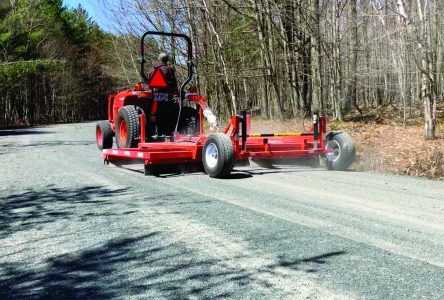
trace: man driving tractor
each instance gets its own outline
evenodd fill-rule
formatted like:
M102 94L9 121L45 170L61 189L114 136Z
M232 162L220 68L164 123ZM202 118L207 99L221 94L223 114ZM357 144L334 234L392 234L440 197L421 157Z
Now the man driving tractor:
M148 81L151 83L155 76L156 72L161 73L163 82L166 86L162 87L158 87L154 88L156 93L159 95L164 95L165 98L161 99L163 101L154 101L151 108L150 121L154 124L156 124L156 131L155 132L168 135L170 132L174 131L179 111L178 106L173 100L178 94L178 85L174 67L168 65L169 60L169 56L166 52L159 53L158 59L149 70L147 75ZM151 127L150 134L155 133L151 130L155 130L155 129ZM156 117L160 116L160 120Z
M178 93L178 86L174 67L168 66L169 59L169 55L163 52L159 54L158 59L153 65L153 66L149 71L147 76L150 82L153 77L155 73L159 68L165 80L167 87L159 89L159 92L174 93Z

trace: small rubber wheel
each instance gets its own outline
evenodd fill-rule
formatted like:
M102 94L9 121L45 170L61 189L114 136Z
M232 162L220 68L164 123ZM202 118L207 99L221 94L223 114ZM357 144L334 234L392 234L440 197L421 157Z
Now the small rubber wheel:
M223 178L228 176L231 172L233 168L235 159L234 149L233 144L231 140L226 134L221 133L217 133L208 136L205 143L202 151L203 165L206 172L210 177L217 178Z
M140 131L139 117L138 110L135 106L124 106L119 110L116 125L116 143L119 148L135 148L138 146Z
M355 146L353 141L351 137L348 133L342 132L338 132L336 133L332 133L327 136L326 147L328 149L333 149L334 152L325 154L327 168L330 170L345 170L354 162L355 156Z
M199 133L199 115L196 109L195 109L191 107L182 107L177 131L182 135L195 136Z
M96 127L96 139L97 145L99 150L108 149L112 148L113 142L113 134L112 127L110 122L106 120L107 121L101 121L97 122Z

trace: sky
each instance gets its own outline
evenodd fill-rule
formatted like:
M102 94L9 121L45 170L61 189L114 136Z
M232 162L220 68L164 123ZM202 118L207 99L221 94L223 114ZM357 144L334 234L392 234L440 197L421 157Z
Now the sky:
M100 16L100 11L99 0L63 0L64 5L71 8L76 8L80 5L88 12L88 16L99 25L102 29L106 30L108 27L105 21Z

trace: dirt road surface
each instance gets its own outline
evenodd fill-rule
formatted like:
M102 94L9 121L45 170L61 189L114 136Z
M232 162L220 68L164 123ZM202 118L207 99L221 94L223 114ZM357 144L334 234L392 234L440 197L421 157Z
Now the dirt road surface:
M94 123L85 123L0 132L0 299L17 298L113 298L200 299L204 298L297 299L444 299L444 183L407 177L355 172L335 172L305 167L285 166L273 169L238 167L229 179L212 179L202 173L171 174L158 177L144 176L142 166L106 166L95 144Z

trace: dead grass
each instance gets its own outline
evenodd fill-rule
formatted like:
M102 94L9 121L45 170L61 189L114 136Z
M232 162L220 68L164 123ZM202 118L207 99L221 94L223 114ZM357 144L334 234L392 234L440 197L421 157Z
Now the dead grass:
M389 124L381 124L377 122L329 122L329 130L340 130L347 131L353 138L355 142L357 151L357 158L352 167L354 170L409 175L444 180L444 126L439 127L437 131L438 139L430 141L425 141L423 137L423 127L419 124L409 125L405 128L400 124L395 123ZM252 131L267 133L283 131L300 131L304 128L301 120L290 120L281 122L257 119L252 120ZM310 126L310 120L305 120L304 125L306 129Z

